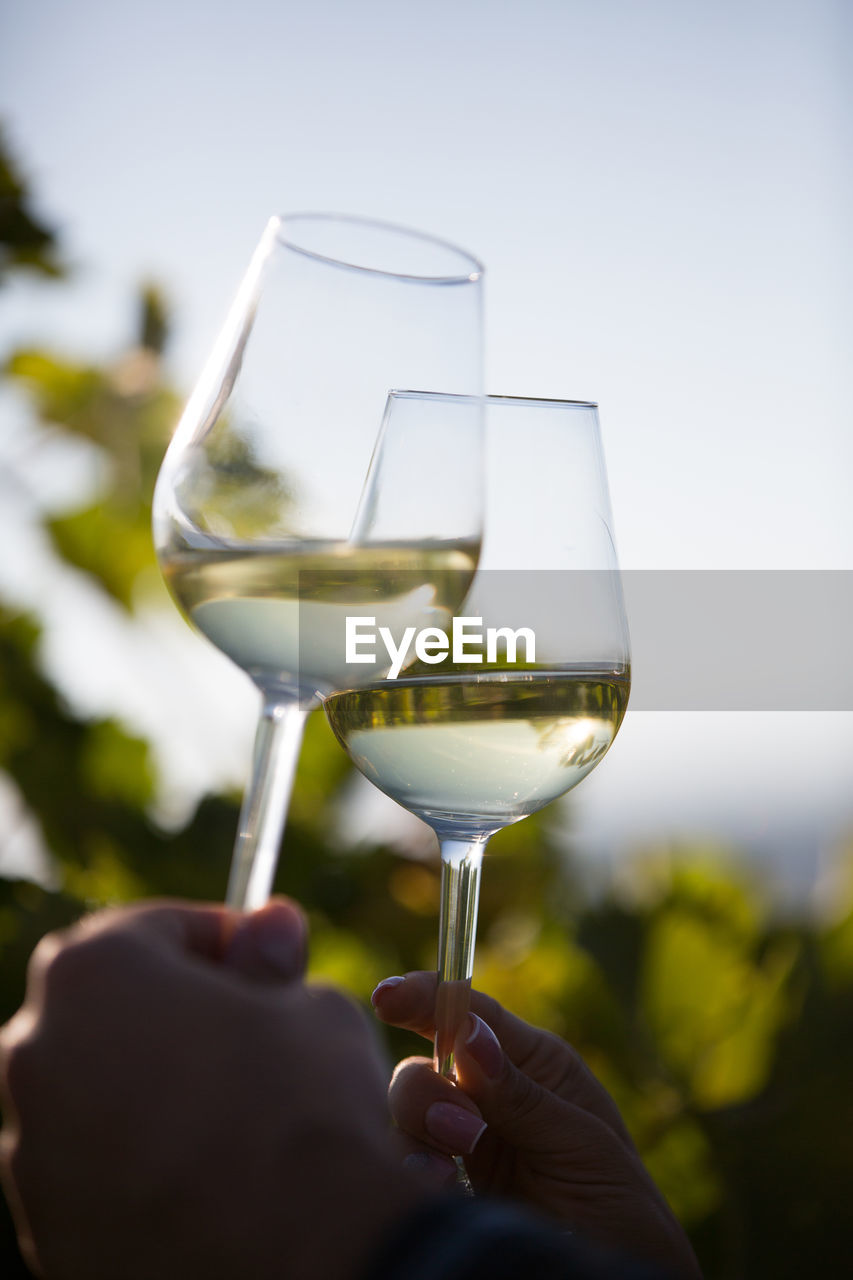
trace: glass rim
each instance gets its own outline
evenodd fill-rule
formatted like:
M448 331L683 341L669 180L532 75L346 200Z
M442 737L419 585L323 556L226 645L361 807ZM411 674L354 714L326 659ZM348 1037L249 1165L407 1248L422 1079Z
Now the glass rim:
M575 408L596 410L600 407L597 401L581 400L495 394L488 394L483 398L488 402L508 404L545 406L555 408Z
M583 400L560 399L548 397L534 397L485 393L481 396L470 393L439 392L405 388L394 388L389 391L389 397L468 401L480 400L486 405L491 403L498 404L529 406L543 406L558 409L565 408L599 410L598 402Z
M274 215L272 220L276 225L275 237L278 244L306 257L335 266L393 279L444 285L478 283L486 271L483 263L467 250L444 238L403 225L366 216L331 212L305 211L293 211ZM379 229L434 245L450 252L471 264L469 273L453 273L425 274L395 271L351 261L345 258L337 258L302 245L285 233L285 227L297 221L332 222Z

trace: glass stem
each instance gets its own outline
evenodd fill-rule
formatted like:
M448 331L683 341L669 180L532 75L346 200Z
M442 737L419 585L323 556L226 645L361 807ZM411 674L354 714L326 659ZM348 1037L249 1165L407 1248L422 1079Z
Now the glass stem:
M488 836L473 840L440 838L442 867L436 1012L435 1068L441 1074L454 1079L453 1042L469 1010L482 860Z
M226 899L226 904L236 909L252 910L264 905L270 896L306 719L311 706L295 699L284 702L265 700L255 739L251 775L243 800L234 850Z

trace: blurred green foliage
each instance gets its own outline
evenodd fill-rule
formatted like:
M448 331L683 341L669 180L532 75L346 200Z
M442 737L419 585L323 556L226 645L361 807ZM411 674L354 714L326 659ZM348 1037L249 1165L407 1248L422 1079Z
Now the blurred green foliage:
M9 271L22 270L46 276L57 277L63 275L63 267L59 257L54 230L43 223L32 207L28 185L13 155L0 125L0 287Z
M842 1275L853 1168L853 876L831 927L776 921L744 874L695 849L660 851L635 870L635 894L584 905L551 813L498 835L484 876L476 982L523 1016L572 1040L616 1098L650 1168L691 1233L709 1279ZM53 887L0 877L0 1021L10 1016L22 999L27 959L40 936L101 905L157 894L219 900L223 890L237 817L236 796L207 796L180 830L161 830L150 815L158 784L149 747L114 720L86 720L73 711L41 669L38 618L24 617L0 600L0 770L10 793L0 808L0 853L31 822L53 859ZM30 405L34 432L45 428L94 443L107 465L111 483L77 510L44 523L59 561L83 571L132 615L136 584L154 566L149 527L154 477L181 401L165 379L161 358L168 336L167 307L149 285L141 294L139 332L119 360L94 364L31 348L6 354L2 373ZM321 716L314 716L301 757L279 886L305 903L312 922L312 973L344 986L363 1002L383 975L433 965L439 885L438 866L377 847L341 848L333 822L350 769ZM0 151L0 267L57 272L56 242L28 210L26 187ZM4 1276L26 1275L6 1216L0 1222L0 1269ZM418 1050L409 1037L391 1031L388 1050L395 1056Z

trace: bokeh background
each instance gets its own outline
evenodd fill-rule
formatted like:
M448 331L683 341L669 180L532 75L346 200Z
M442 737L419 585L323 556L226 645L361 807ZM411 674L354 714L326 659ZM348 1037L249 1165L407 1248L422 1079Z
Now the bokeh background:
M148 524L152 483L171 430L270 211L317 208L362 213L430 230L473 250L487 265L487 390L495 393L595 399L599 401L622 565L634 569L851 569L853 225L853 11L844 0L482 0L152 1L142 8L89 0L33 0L0 13L0 1014L20 1002L26 958L39 936L94 905L161 893L221 897L256 710L251 686L175 616L154 568ZM853 1175L853 715L788 711L782 690L776 713L630 713L607 761L566 803L497 837L485 872L477 979L523 1015L573 1039L615 1094L651 1168L690 1230L709 1278L845 1274L846 1218ZM433 963L438 874L428 837L352 775L319 716L311 720L278 884L308 903L314 931L313 968L364 999L380 976ZM3 1275L25 1274L5 1222ZM808 662L848 662L827 637ZM390 1053L411 1052L411 1042L391 1037Z

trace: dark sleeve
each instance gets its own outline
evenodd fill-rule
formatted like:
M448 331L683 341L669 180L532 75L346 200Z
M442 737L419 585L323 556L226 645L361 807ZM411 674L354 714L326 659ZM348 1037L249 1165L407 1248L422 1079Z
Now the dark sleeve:
M601 1254L579 1240L509 1204L494 1200L448 1197L418 1209L389 1238L361 1280L666 1280L664 1273L621 1257Z

